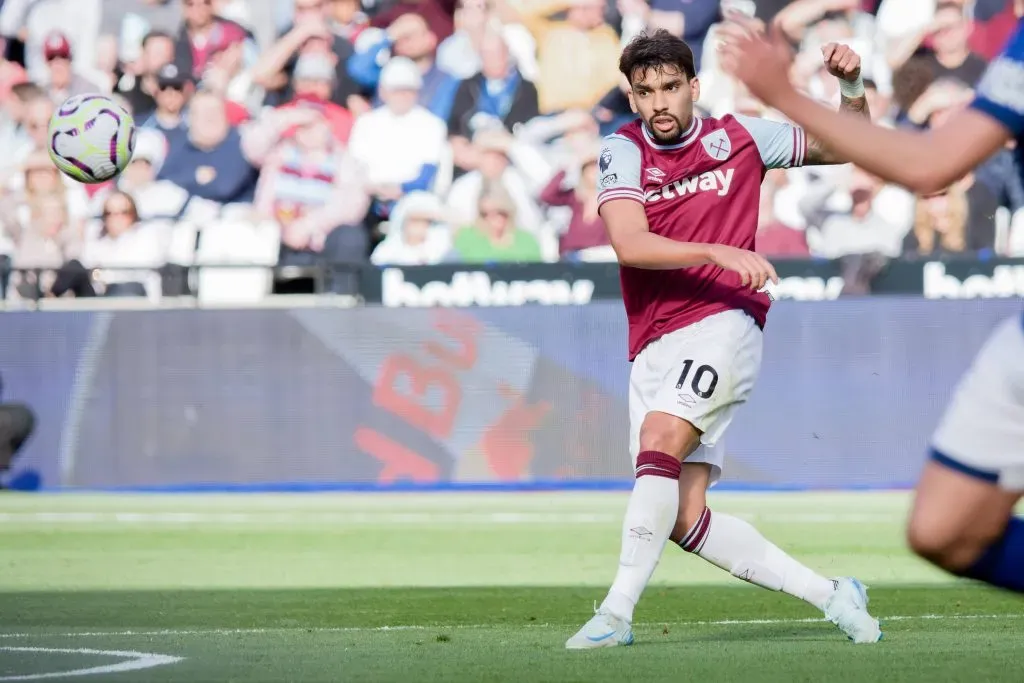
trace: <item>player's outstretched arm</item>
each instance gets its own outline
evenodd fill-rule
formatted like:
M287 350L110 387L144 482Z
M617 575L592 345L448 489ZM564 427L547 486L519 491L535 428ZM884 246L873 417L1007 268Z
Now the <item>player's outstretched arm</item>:
M679 242L650 232L643 205L632 199L612 199L601 204L599 212L605 224L613 248L621 265L650 270L671 270L713 264L740 274L743 284L758 291L769 281L778 282L777 274L771 264L763 257L756 253L719 244Z
M863 117L830 110L796 91L787 76L791 55L787 46L777 38L749 33L744 35L732 35L721 49L723 68L747 85L753 94L803 127L808 134L824 142L834 154L883 178L923 194L939 191L947 187L994 153L1012 137L1012 132L994 117L972 108L956 114L941 127L925 132L886 129L875 125Z

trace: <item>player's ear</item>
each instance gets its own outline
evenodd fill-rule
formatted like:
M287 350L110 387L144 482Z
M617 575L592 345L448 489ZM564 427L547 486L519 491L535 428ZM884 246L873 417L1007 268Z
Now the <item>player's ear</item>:
M634 96L633 92L630 87L626 92L630 107L631 111L635 114L639 114L634 100Z
M700 95L700 83L698 78L694 77L689 81L689 85L691 90L692 102L698 102Z

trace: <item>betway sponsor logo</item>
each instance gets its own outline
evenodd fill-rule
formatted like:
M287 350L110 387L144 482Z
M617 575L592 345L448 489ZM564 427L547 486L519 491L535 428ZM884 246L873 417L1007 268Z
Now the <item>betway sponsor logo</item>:
M1009 298L1024 295L1024 265L998 265L992 268L992 275L978 274L970 275L963 280L946 273L946 265L941 262L927 262L923 268L923 288L924 296L930 299Z
M843 278L838 276L832 276L827 278L815 276L791 276L789 277L781 277L778 284L772 288L772 293L776 300L821 301L838 299L843 289L845 282Z
M579 279L571 282L563 279L503 280L492 280L487 271L458 271L452 275L450 281L431 281L420 285L406 280L404 272L398 268L388 268L382 272L382 304L388 307L421 307L518 306L526 304L555 305L581 305L590 303L595 287L593 280Z
M735 172L733 168L722 171L720 170L711 171L679 181L675 181L658 189L647 193L644 200L649 203L664 199L668 200L678 197L684 197L690 194L713 191L719 196L726 196L731 186Z

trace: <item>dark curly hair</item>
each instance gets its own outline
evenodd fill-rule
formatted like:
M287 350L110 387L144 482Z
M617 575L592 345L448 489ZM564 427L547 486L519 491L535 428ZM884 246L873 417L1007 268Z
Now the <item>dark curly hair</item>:
M642 33L631 40L622 52L619 62L619 70L632 83L635 76L643 76L649 69L659 73L667 66L675 67L690 80L696 76L694 58L691 48L681 39L664 29L660 29L650 35Z

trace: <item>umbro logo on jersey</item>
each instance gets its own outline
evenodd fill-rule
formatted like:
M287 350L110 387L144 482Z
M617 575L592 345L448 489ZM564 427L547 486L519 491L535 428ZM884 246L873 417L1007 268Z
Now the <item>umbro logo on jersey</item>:
M663 182L665 178L665 173L657 168L651 167L646 169L646 176L648 181L655 182Z
M730 189L735 173L734 169L708 171L699 175L671 183L653 191L646 193L645 202L650 203L663 199L667 200L701 192L714 192L719 196L725 196Z

